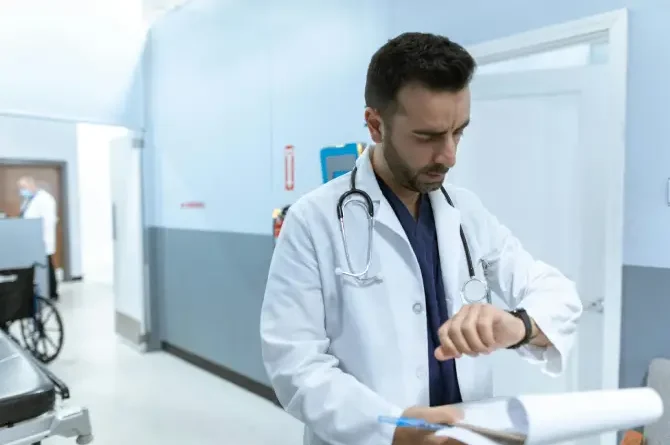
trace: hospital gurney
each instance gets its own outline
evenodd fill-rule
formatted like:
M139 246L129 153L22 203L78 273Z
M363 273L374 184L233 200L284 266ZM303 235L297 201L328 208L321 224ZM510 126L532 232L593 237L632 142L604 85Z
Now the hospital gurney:
M69 399L69 390L65 384L6 333L0 330L0 445L27 445L38 444L45 438L56 436L76 438L77 444L90 444L93 439L88 409L82 408L68 407L59 403Z

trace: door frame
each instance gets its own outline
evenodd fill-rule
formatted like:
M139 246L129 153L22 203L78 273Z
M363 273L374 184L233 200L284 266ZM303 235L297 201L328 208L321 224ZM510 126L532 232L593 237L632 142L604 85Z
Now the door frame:
M60 201L63 208L63 216L60 221L62 225L63 235L63 242L65 249L63 253L63 281L72 281L71 265L70 224L70 210L68 182L69 167L67 161L48 160L36 158L37 159L23 158L0 158L0 166L15 167L42 167L55 168L60 170L60 182L59 186L60 190Z
M608 112L616 124L608 141L612 149L610 158L603 161L609 164L604 166L610 173L608 190L612 190L607 199L606 251L605 260L606 276L610 278L605 285L605 302L621 309L624 223L624 175L626 148L626 108L628 57L628 12L626 8L557 24L473 45L467 48L479 65L497 62L556 49L574 44L606 40L609 44L609 56L607 65L609 97L611 102ZM604 326L613 327L608 336L612 341L604 341L603 368L611 370L603 376L603 389L619 388L621 331L621 310L610 311L602 310ZM598 301L591 303L597 307Z

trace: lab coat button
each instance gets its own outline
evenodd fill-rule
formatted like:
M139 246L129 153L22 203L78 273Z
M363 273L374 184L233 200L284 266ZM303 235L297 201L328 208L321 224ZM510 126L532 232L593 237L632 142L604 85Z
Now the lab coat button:
M421 368L417 368L416 373L417 378L422 380L426 378L427 374L426 369L423 367L419 367Z
M421 303L417 302L413 304L413 310L415 314L419 314L423 312L423 306Z

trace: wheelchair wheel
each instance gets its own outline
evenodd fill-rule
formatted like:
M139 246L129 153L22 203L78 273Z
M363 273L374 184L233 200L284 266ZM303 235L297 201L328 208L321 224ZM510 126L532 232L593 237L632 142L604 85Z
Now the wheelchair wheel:
M38 360L46 364L52 362L61 352L64 342L64 326L60 313L54 304L49 300L40 296L36 296L36 309L34 317L20 320L21 333L25 348Z

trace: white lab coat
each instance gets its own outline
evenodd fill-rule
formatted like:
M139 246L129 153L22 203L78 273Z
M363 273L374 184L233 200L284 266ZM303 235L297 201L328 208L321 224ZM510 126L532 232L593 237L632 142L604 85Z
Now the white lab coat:
M357 187L367 192L375 204L376 217L370 274L381 279L363 286L352 279L333 273L338 266L348 272L336 209L338 198L350 187L350 173L335 179L304 196L291 206L276 245L270 268L261 314L261 333L264 364L278 399L288 412L306 424L305 443L312 445L391 445L394 428L378 424L378 415L399 416L406 407L429 404L427 324L424 307L425 300L420 268L403 228L379 188L366 150L358 160ZM538 363L549 373L562 373L573 343L582 306L574 284L550 266L531 257L516 238L487 211L477 197L466 190L446 185L456 208L450 207L439 190L430 194L435 217L445 291L450 315L458 312L462 305L459 290L469 276L459 231L462 222L479 278L485 277L479 259L485 259L488 264L486 278L492 290L512 308L524 307L555 346L544 350L530 345L517 349L521 356ZM455 360L463 401L481 400L492 396L492 370L489 356L465 357ZM355 271L360 271L365 265L367 242L367 222L363 208L350 203L345 209L346 234Z
M43 226L43 237L45 249L47 255L53 255L56 251L56 232L58 220L57 205L56 201L52 195L43 190L38 190L34 196L27 204L22 217L28 219L37 218L41 218Z

